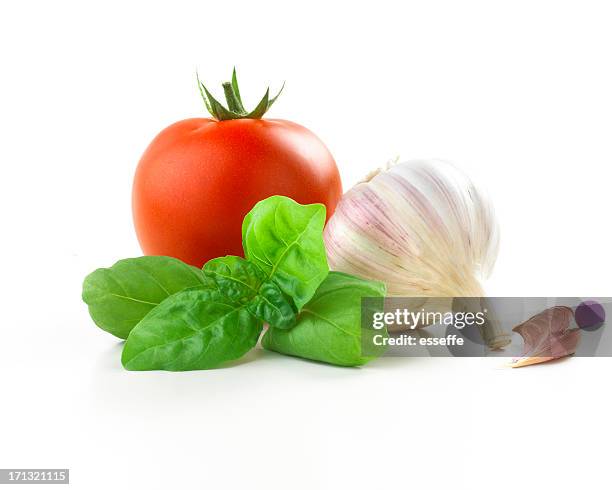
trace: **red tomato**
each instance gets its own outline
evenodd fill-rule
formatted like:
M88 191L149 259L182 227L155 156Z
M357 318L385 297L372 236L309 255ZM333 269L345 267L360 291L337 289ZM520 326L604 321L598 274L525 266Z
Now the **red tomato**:
M342 194L341 180L334 159L322 141L306 128L289 121L270 119L244 119L216 120L202 117L180 121L163 130L151 143L140 160L135 176L133 190L133 215L138 239L145 254L173 256L199 268L209 259L230 254L242 256L241 225L244 217L257 202L273 195L285 195L303 204L322 203L327 206L327 218L331 216Z

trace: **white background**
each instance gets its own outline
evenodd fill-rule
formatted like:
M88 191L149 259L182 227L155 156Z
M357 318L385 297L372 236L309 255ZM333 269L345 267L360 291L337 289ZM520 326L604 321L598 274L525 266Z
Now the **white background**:
M611 14L609 1L511 1L299 2L198 2L189 3L65 2L4 1L0 7L0 206L1 212L0 467L70 467L72 487L81 489L372 488L602 488L609 480L610 359L573 359L519 370L508 369L499 359L380 359L360 369L341 369L257 350L231 368L188 373L126 372L120 366L120 343L94 326L80 300L81 280L93 269L140 253L131 222L130 183L141 152L160 129L177 120L204 114L195 82L196 68L211 87L227 78L236 63L245 98L254 104L268 85L288 84L270 115L297 121L316 132L334 153L347 190L361 176L392 157L451 159L486 187L494 198L503 233L499 262L487 290L491 295L612 296L610 283L612 128Z

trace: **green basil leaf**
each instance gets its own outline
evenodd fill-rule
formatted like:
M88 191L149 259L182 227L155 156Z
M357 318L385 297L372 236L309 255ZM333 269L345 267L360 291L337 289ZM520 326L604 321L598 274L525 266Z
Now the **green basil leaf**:
M277 328L290 328L295 324L296 316L291 304L276 284L266 279L265 273L256 265L240 257L234 256L227 256L211 260L205 264L203 269L206 276L214 282L219 291L234 301L246 304L249 311L256 317Z
M205 285L207 281L201 271L174 258L161 256L147 256L143 257L120 260L111 267L98 269L86 277L83 284L82 299L88 305L90 315L98 327L124 340L136 324L151 310L169 296L186 288Z
M192 288L172 295L151 311L130 333L122 354L122 363L127 370L157 370L180 371L214 368L226 361L239 358L255 346L262 329L262 322L251 315L244 305L232 302L217 289L203 288Z
M280 196L272 196L256 204L243 221L242 234L245 257L263 270L267 277L277 284L283 293L291 299L297 311L312 298L320 283L325 279L329 270L322 234L326 215L325 208L322 204L300 205L288 197Z
M301 310L295 326L291 330L268 329L262 340L263 348L281 353L343 366L354 366L363 364L383 353L381 348L372 353L369 347L366 356L362 351L362 335L368 335L366 341L370 342L373 331L367 328L362 328L361 319L362 297L383 298L386 291L385 284L378 282L365 280L339 272L331 272L308 304ZM386 329L374 331L379 335L386 336Z
M273 281L267 281L262 284L256 297L252 299L248 306L249 311L258 318L260 318L270 326L275 328L284 329L292 328L296 322L296 315L292 305L287 299L278 286Z
M260 287L266 277L262 270L254 264L240 257L234 256L225 256L208 261L203 268L204 274L213 281L221 292L234 301L247 302L257 295Z

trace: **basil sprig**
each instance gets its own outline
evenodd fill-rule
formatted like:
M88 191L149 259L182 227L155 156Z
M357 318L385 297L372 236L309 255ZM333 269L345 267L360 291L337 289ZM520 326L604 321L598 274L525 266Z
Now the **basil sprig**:
M239 358L255 346L265 323L270 326L262 344L265 348L287 354L346 366L362 364L370 359L361 355L360 301L363 296L385 296L383 284L329 271L322 234L325 221L325 207L319 204L301 205L286 197L274 196L258 203L245 217L242 230L245 258L234 256L220 257L207 262L201 271L169 257L144 257L123 260L108 269L98 269L86 278L83 289L83 299L89 306L90 314L98 326L122 338L127 338L122 357L124 368L131 370L163 370L178 371L213 368L224 362Z

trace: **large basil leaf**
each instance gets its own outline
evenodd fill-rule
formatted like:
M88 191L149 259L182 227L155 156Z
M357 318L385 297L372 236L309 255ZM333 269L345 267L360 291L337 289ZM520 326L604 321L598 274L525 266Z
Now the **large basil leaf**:
M259 336L262 329L262 322L251 315L245 306L231 301L217 289L203 288L192 288L172 295L155 308L131 331L124 348L121 361L127 370L158 370L181 371L213 368L226 361L239 358L256 345Z
M322 234L326 215L325 208L322 204L301 205L285 196L273 196L256 204L243 221L242 234L245 257L263 270L267 277L277 284L285 295L292 299L296 310L300 310L312 297L320 284L325 278L329 269Z
M290 328L295 324L296 316L292 306L280 289L274 282L266 279L266 274L256 265L238 256L226 256L211 260L205 264L203 269L206 276L214 282L219 291L232 300L247 305L248 310L256 317L277 328Z
M98 269L87 276L83 284L82 299L88 305L90 314L94 322L102 329L124 340L136 324L151 310L169 296L186 288L205 285L206 279L201 271L174 258L161 256L147 256L143 257L120 260L111 267Z
M286 354L343 366L354 366L363 364L378 356L382 351L362 353L362 335L370 336L372 331L361 326L361 300L365 297L383 298L386 290L383 283L365 280L339 272L330 272L311 300L300 312L296 325L291 330L281 330L270 327L261 341L264 348ZM377 330L377 334L386 336L386 330Z

